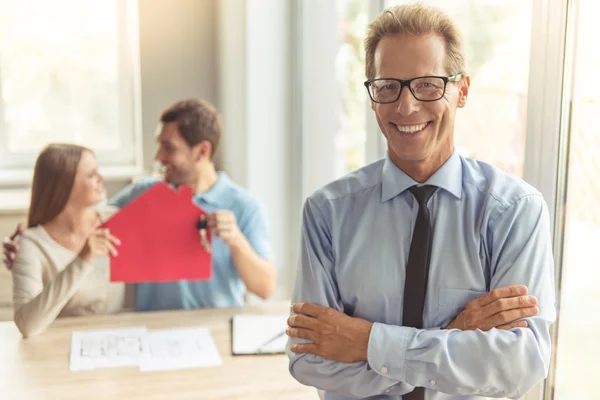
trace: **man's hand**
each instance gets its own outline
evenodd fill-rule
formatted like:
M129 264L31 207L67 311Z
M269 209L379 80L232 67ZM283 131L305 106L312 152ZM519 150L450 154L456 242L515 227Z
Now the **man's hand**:
M238 226L234 213L228 210L221 210L207 215L207 224L213 234L217 237L222 239L230 247L238 244L243 235Z
M533 296L527 296L528 288L520 285L496 289L469 302L466 307L446 329L474 330L479 329L485 331L495 328L508 330L514 328L528 326L527 321L519 320L523 318L537 315L540 312L537 306L537 299Z
M10 270L14 261L19 250L19 247L15 241L17 237L25 230L23 224L18 224L16 229L14 233L9 237L5 237L3 241L3 260L5 265L8 270Z
M350 317L343 313L333 309L308 303L298 303L293 305L292 311L299 315L291 316L288 320L288 327L287 332L289 336L308 340L313 343L291 345L291 350L295 353L315 354L329 360L346 363L358 362L367 360L368 344L372 323L363 319Z

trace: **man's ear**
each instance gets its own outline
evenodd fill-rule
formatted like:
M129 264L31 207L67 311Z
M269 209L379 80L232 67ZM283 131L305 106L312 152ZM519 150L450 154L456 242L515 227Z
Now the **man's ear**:
M458 107L463 108L466 104L467 100L470 86L470 76L464 76L458 84L459 86L459 94Z
M194 146L193 150L194 152L196 161L206 160L204 159L210 160L212 155L212 146L210 142L206 140L204 140Z

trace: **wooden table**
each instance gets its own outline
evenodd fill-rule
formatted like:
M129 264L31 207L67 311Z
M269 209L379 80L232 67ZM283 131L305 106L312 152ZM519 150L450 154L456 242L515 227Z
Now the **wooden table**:
M52 324L46 332L33 338L23 339L12 322L0 322L0 398L8 400L95 399L209 399L241 399L270 400L318 399L316 389L304 386L293 379L289 373L287 355L231 356L230 333L230 318L237 313L265 314L288 313L290 303L265 303L264 305L237 309L220 309L123 314L59 319ZM149 329L157 329L205 326L209 328L223 361L222 366L161 372L140 372L138 368L119 368L80 372L69 372L69 356L72 331L123 328L143 325Z

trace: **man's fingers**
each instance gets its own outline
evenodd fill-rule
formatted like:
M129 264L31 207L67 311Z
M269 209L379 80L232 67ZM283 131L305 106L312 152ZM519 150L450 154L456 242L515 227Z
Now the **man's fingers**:
M517 321L497 327L497 329L504 330L508 330L516 328L527 328L528 326L528 322L524 320L520 320L522 321Z
M14 233L10 236L10 240L13 241L15 240L17 236L21 234L24 230L24 228L23 224L19 223Z
M233 224L232 221L230 221L224 220L226 221L220 220L215 219L213 220L207 220L207 225L211 230L220 229L224 229L228 228Z
M317 354L317 345L313 343L307 343L305 344L295 344L291 346L290 350L295 353L312 354Z
M211 227L211 226L208 227L212 230L210 231L225 231L233 229L231 224L219 223L218 223Z
M12 262L16 257L16 253L13 251L9 251L5 250L3 254L4 254L4 259Z
M317 320L315 318L303 315L295 315L288 318L288 327L293 328L314 329L317 324Z
M221 211L218 211L211 213L206 216L208 224L209 223L215 223L223 221L230 220L231 219L233 214L228 212Z
M501 312L515 309L520 308L528 308L537 305L537 297L529 295L527 296L523 296L507 298L503 298L496 301L482 308L482 316L484 319L492 316Z
M234 222L230 220L225 220L227 221L220 221L208 222L207 225L211 230L220 229L218 230L230 229L234 226Z
M13 234L12 236L8 237L4 237L3 241L2 242L3 247L5 250L10 250L12 251L18 246L15 240L16 238L17 237Z
M497 314L486 320L482 329L483 330L488 330L492 328L504 325L519 320L523 318L534 316L539 314L539 310L537 306L526 308L520 308L502 312Z
M292 305L292 310L294 313L301 314L313 317L319 317L326 308L315 304L309 303L296 303Z
M229 224L233 222L234 216L233 218L233 214L218 214L216 217L217 224L218 223L225 223Z
M4 249L4 253L7 254L14 253L18 251L19 247L16 243L12 242L5 242L3 245Z
M480 307L484 307L500 299L504 298L508 298L522 296L527 294L528 290L527 286L521 285L516 285L500 288L495 289L488 293L480 297L475 300Z
M308 341L314 342L315 340L315 332L311 330L302 328L288 328L286 332L288 336L303 339L310 340Z

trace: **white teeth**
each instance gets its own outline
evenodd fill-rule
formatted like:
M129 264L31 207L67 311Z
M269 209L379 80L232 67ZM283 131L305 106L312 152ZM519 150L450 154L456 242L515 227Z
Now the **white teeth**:
M425 128L428 124L429 123L423 123L425 124L415 125L396 125L398 130L401 132L408 133L415 133L420 131Z

